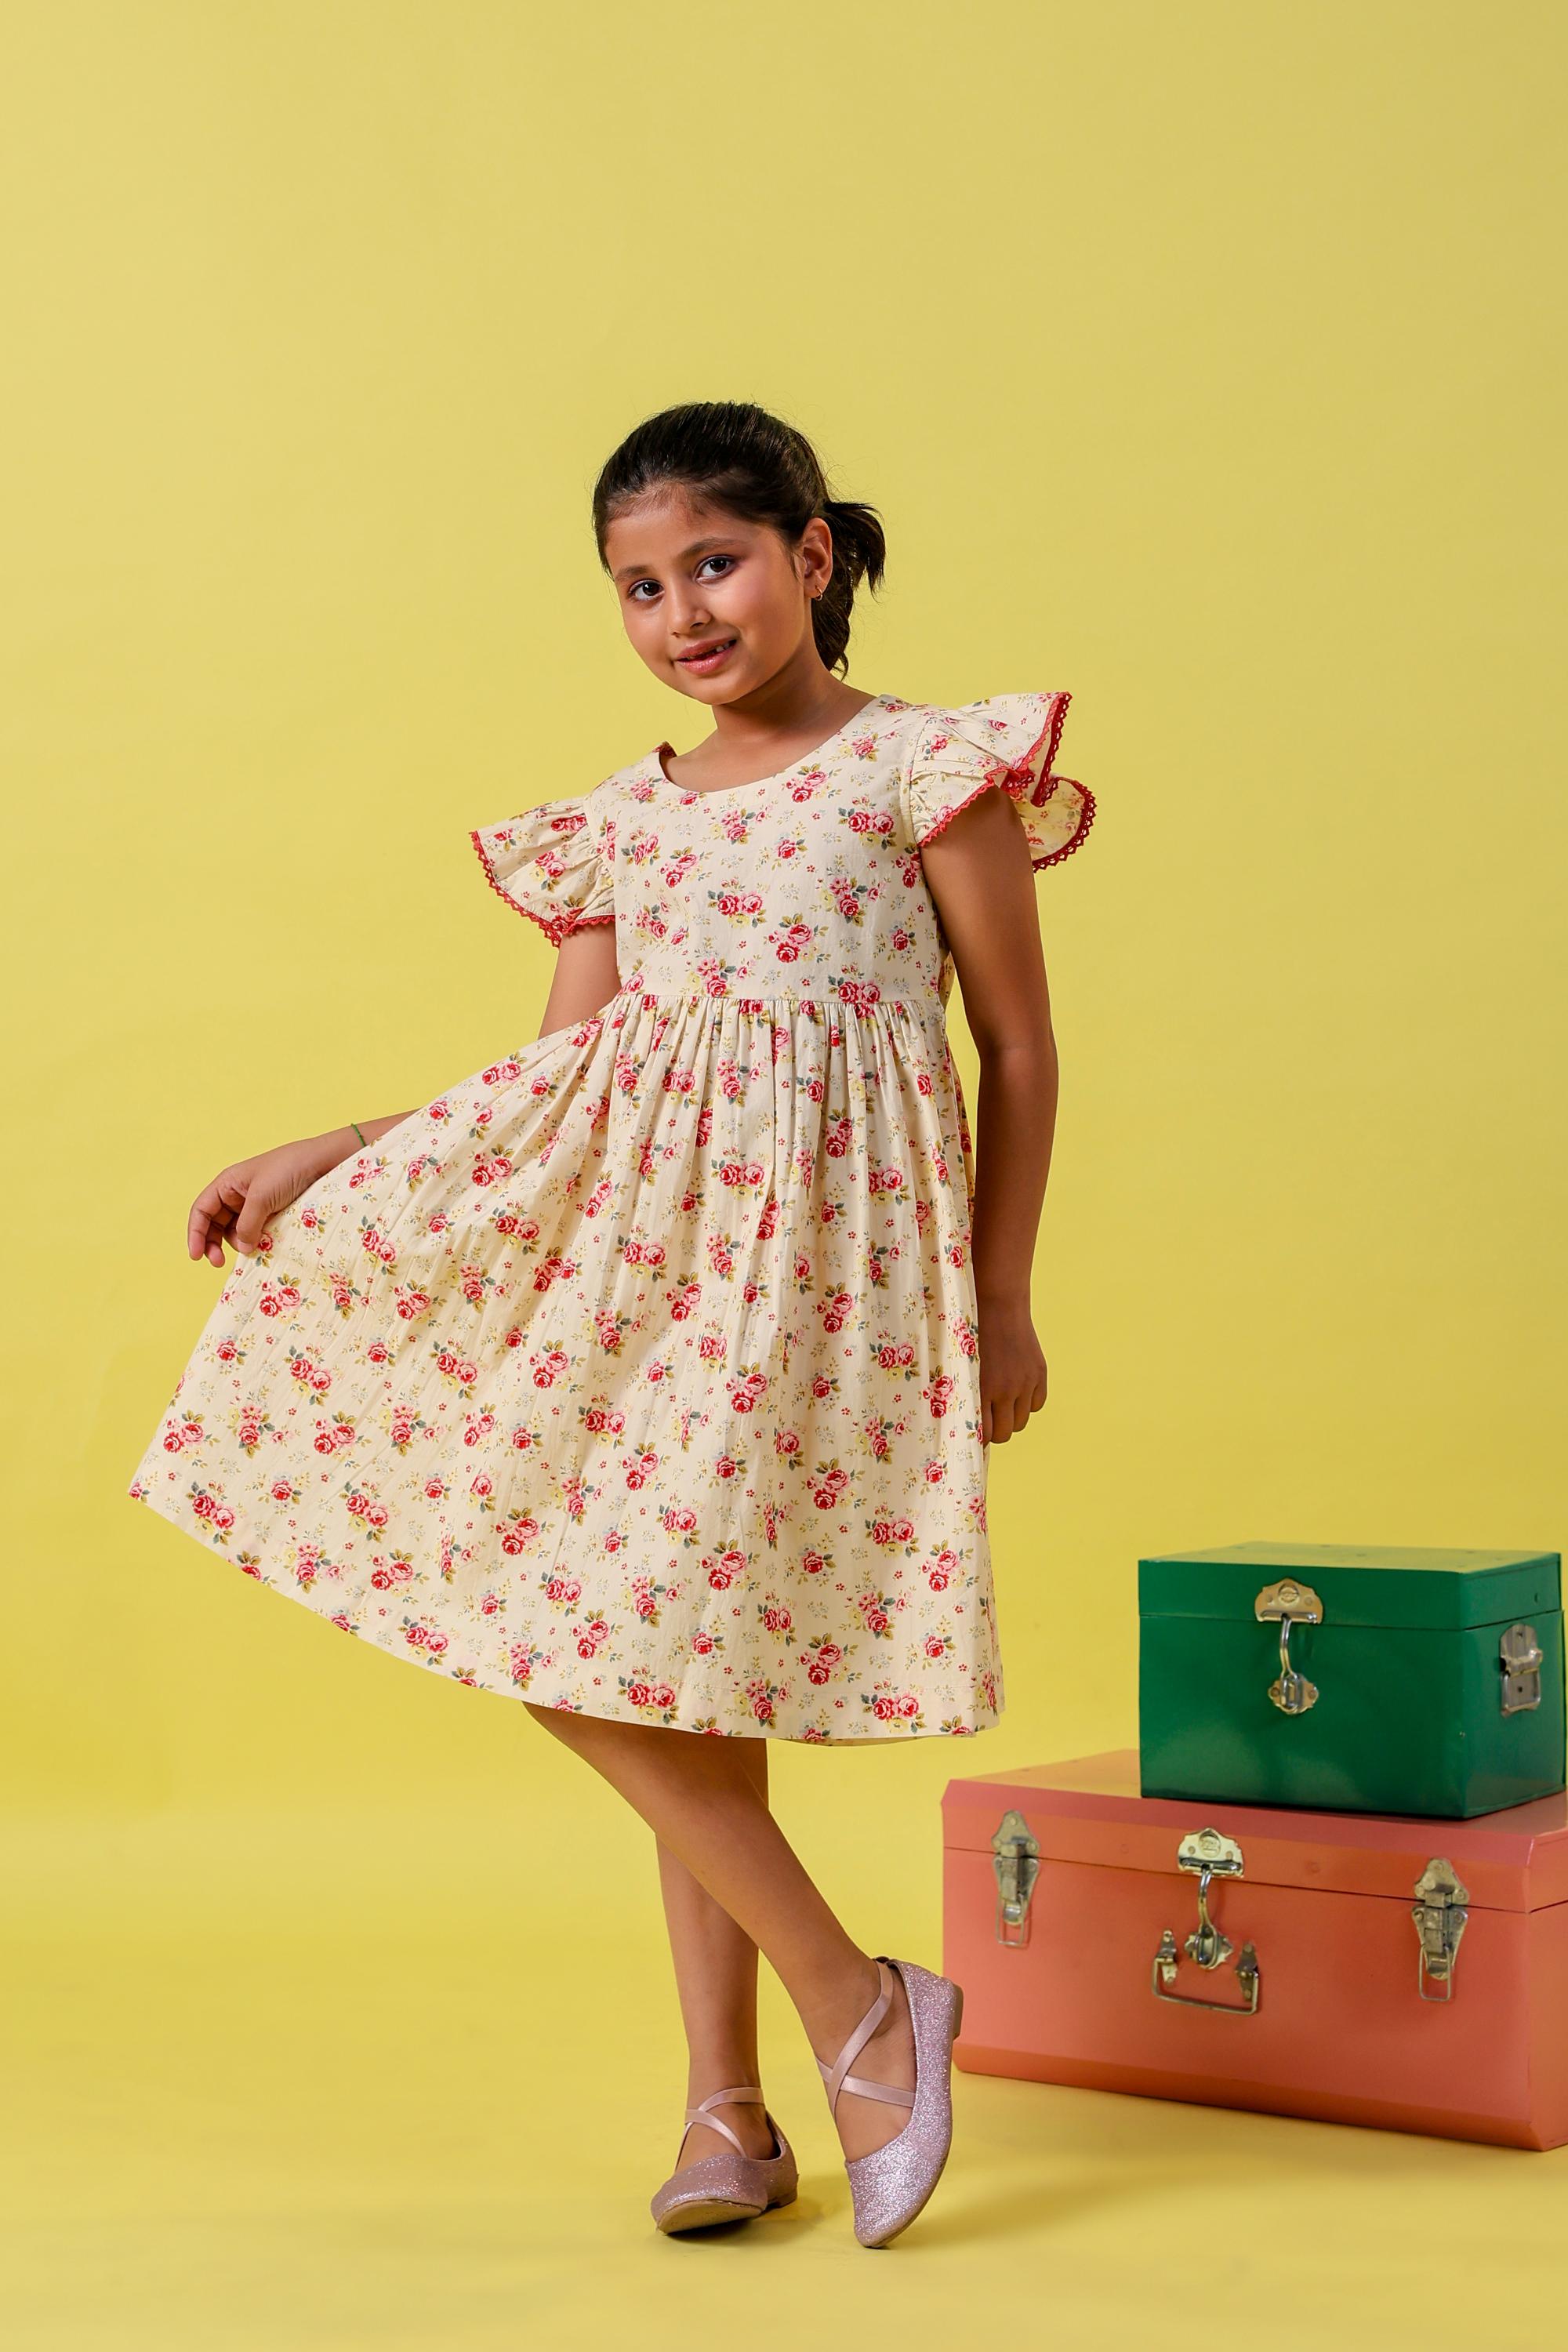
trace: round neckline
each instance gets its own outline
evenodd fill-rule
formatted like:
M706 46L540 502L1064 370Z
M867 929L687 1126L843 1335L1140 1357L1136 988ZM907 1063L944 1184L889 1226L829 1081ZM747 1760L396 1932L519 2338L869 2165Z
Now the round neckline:
M743 783L701 789L684 786L668 775L664 766L664 754L676 756L673 746L665 740L647 755L655 781L685 801L698 801L763 790L817 763L840 740L867 719L876 706L885 706L892 698L879 692L873 695L834 731L794 762L784 768Z

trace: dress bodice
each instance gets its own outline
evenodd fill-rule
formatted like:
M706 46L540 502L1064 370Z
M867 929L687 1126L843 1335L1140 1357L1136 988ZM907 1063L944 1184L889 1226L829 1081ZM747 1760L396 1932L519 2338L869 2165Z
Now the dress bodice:
M622 985L655 995L848 1002L863 1012L879 1003L942 1004L950 992L952 966L937 908L924 879L921 852L980 791L1002 787L1020 808L1035 866L1051 865L1078 846L1093 818L1093 795L1050 768L1069 696L1064 693L1003 696L953 711L876 695L826 741L792 766L754 782L700 793L669 779L658 750L614 773L577 801L552 802L474 837L493 885L558 940L586 922L614 921Z
M899 716L870 708L809 759L757 783L699 793L669 781L656 753L605 787L604 851L614 876L618 959L624 982L659 994L692 992L763 999L848 1000L863 1010L880 1001L932 998L938 990L944 950L904 793L902 763L889 752Z

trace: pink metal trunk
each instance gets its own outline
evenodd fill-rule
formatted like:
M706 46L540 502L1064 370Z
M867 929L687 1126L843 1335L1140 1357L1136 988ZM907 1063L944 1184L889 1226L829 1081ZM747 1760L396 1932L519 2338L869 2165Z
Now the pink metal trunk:
M964 2070L1545 2149L1568 2142L1568 1798L1562 1794L1467 1822L1334 1814L1142 1799L1134 1750L950 1782L944 1796L944 1971L963 1987L966 2008L955 2061ZM996 1854L993 1844L1009 1814L1018 1815L1025 1843ZM1207 1830L1219 1833L1178 1865L1178 1848ZM1213 1935L1201 1936L1200 1887ZM1026 1908L1012 1898L1034 1876Z

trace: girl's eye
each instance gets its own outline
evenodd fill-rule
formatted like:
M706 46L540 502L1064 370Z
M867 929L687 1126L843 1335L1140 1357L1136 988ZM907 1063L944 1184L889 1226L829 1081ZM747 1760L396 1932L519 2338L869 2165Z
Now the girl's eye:
M626 593L629 601L648 602L660 593L659 583L655 579L647 578L636 581L629 585ZM711 566L716 564L724 568L715 576L722 578L740 560L731 554L715 554L702 560L697 568L699 578Z

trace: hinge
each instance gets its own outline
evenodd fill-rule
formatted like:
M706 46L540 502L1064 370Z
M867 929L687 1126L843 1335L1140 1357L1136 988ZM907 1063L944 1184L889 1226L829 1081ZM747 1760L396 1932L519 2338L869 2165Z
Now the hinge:
M1418 1987L1422 1999L1444 2003L1452 2000L1458 1952L1468 1918L1468 1894L1449 1861L1433 1857L1415 1888L1417 1900L1412 1913L1418 1937ZM1428 1984L1443 1986L1441 1992L1428 1991Z
M1538 1708L1541 1702L1541 1669L1544 1657L1533 1627L1521 1622L1506 1629L1500 1642L1500 1665L1501 1675L1501 1711L1504 1716Z
M1028 1945L1030 1931L1030 1903L1039 1871L1038 1843L1031 1834L1023 1815L1012 1809L1004 1817L993 1839L994 1865L998 1889L995 1938L1005 1947L1018 1949Z

